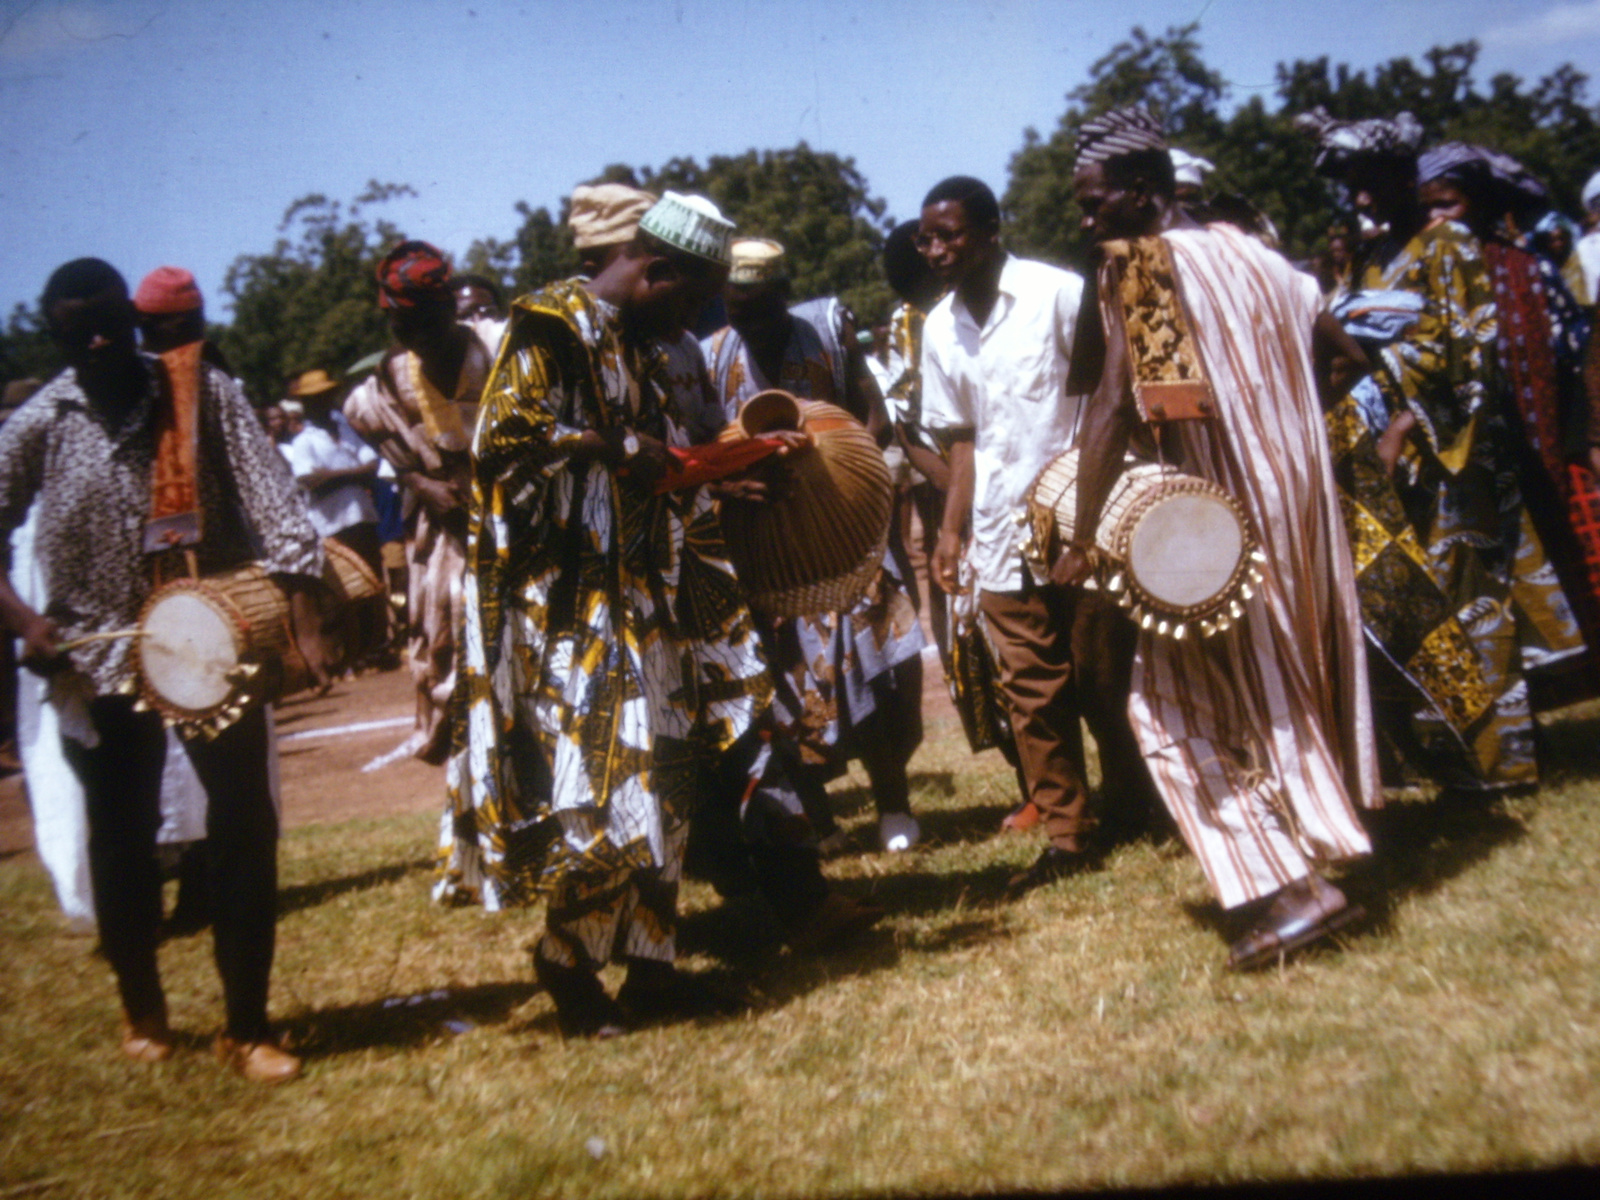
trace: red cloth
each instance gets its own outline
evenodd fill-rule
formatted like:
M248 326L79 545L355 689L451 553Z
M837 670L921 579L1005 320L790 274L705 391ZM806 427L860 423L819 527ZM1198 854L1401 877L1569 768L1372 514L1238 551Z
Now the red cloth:
M171 266L162 266L148 274L141 282L134 296L134 305L139 312L147 314L166 314L194 311L202 307L202 297L192 273L185 269Z
M776 452L785 443L779 438L757 437L737 441L719 442L685 448L669 447L669 452L678 461L679 469L671 471L654 485L656 494L695 486L724 478L747 468Z
M376 273L380 291L379 304L382 308L414 307L422 296L447 288L451 275L451 267L443 252L421 240L407 240L398 244L387 253L377 266Z

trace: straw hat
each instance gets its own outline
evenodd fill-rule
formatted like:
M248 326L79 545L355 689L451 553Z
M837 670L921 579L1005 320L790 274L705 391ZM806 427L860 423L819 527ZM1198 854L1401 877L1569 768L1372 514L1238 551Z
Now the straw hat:
M730 283L750 285L759 284L783 278L786 272L783 245L771 239L759 238L746 238L734 241L730 249L731 257Z
M607 183L596 185L580 185L573 190L570 200L568 223L573 232L575 248L579 250L622 243L632 239L642 217L658 200L653 193L618 183Z

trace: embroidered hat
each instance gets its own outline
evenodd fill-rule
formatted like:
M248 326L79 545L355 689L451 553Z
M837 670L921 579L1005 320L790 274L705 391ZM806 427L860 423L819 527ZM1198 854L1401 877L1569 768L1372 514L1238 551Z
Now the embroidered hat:
M139 312L153 315L194 311L202 308L202 297L192 273L180 267L162 266L149 273L141 282L134 296L134 305Z
M288 396L300 398L319 395L339 387L338 382L332 378L326 370L318 368L301 372L293 378L288 389Z
M621 184L608 183L596 185L580 185L573 190L570 200L568 223L573 232L575 249L614 245L632 239L642 217L658 200L653 193Z
M451 275L451 266L442 252L427 242L407 239L393 247L377 265L376 275L379 286L379 304L381 308L414 307L423 296L446 289Z
M1336 120L1319 105L1309 112L1298 115L1294 120L1294 127L1316 138L1319 144L1314 169L1322 175L1340 175L1349 165L1351 159L1362 156L1414 157L1420 147L1424 130L1412 113L1403 111L1391 119L1381 118L1351 121Z
M785 250L781 244L771 239L759 238L736 239L730 247L731 267L728 281L733 284L755 285L784 278L786 273Z
M735 227L710 200L700 196L682 194L668 190L640 219L638 228L672 247L698 257L722 264L730 263L729 247Z
M1147 109L1137 105L1116 109L1086 121L1078 130L1076 145L1076 159L1079 164L1103 163L1113 158L1145 150L1166 150L1167 146L1160 124Z

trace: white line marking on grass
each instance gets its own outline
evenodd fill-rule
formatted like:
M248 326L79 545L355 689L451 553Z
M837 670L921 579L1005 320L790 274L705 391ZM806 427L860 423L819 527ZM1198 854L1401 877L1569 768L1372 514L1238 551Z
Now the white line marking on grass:
M373 721L361 722L340 726L303 730L282 735L279 740L287 742L314 738L344 736L378 730L396 728L413 724L415 717L403 716Z

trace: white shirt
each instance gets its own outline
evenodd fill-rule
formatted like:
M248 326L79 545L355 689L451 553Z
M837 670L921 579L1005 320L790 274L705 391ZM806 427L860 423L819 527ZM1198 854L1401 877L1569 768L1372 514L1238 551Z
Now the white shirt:
M283 449L297 479L303 479L316 471L346 469L377 461L377 453L357 435L340 413L334 411L332 415L338 434L338 439L308 419L299 434ZM311 522L319 537L327 537L356 524L377 522L377 513L368 487L357 484L346 484L319 495L307 494L307 506Z
M995 306L981 329L954 291L931 311L924 326L922 356L923 423L931 429L971 429L974 433L974 490L968 558L981 590L1018 591L1025 587L1020 545L1024 534L1016 520L1027 491L1045 465L1076 442L1083 398L1065 394L1073 336L1084 285L1079 275L1048 265L1007 255L1002 269Z
M1600 301L1600 228L1578 240L1575 250L1581 264L1585 286L1590 302Z

